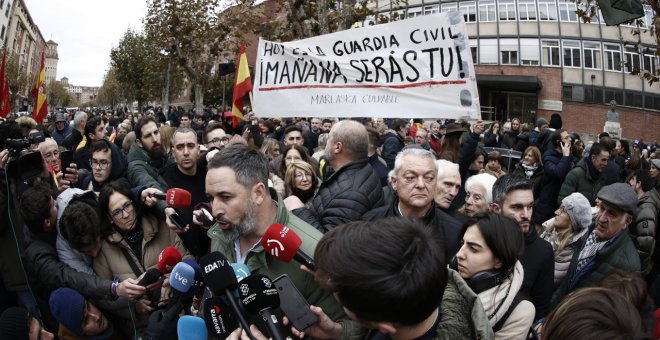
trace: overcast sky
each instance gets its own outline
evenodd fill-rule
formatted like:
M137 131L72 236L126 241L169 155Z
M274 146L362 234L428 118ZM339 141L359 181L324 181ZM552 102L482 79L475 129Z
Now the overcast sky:
M105 72L109 68L111 47L117 46L120 39L129 27L135 30L142 31L142 25L141 20L146 13L146 0L24 0L32 19L39 28L45 40L52 40L58 43L58 53L59 57L56 80L66 76L71 84L85 86L101 86Z

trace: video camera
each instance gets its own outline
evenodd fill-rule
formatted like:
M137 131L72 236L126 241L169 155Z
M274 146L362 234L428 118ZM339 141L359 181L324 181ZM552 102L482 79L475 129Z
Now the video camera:
M31 144L37 144L45 141L45 135L40 131L32 133L27 137L19 139L7 139L5 142L6 147L10 150L10 153L17 154L24 149L28 148Z
M31 152L21 155L20 156L21 151L28 148L30 145L40 143L46 140L43 132L34 132L27 137L19 139L9 139L5 140L5 145L9 151L9 159L7 169L8 174L10 177L22 180L27 180L39 175L44 168L44 162L43 158L39 152Z

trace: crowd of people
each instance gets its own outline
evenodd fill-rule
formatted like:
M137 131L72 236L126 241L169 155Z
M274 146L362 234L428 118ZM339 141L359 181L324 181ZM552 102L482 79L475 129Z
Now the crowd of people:
M296 329L280 308L273 308L283 335L327 339L578 339L603 338L652 339L660 334L660 251L656 244L660 194L660 150L656 142L616 140L604 133L592 141L562 128L561 114L526 124L516 117L506 122L366 118L344 119L263 119L246 109L245 119L237 120L213 109L193 114L179 108L165 114L158 108L134 114L121 111L55 112L38 123L29 117L9 118L0 124L0 339L175 339L186 314L207 321L203 331L220 338L245 339L279 338L258 314L251 314L239 304L227 320L228 330L220 331L204 312L206 298L233 299L215 296L219 288L207 276L215 264L199 265L218 252L230 263L244 264L250 272L276 279L285 273L310 306L306 312L319 321L304 329ZM299 252L310 258L302 263L279 260L276 252L266 251L262 241L272 224L281 224L300 238ZM200 270L189 293L177 290L185 277L174 266L180 262ZM183 191L190 199L183 205L176 203Z

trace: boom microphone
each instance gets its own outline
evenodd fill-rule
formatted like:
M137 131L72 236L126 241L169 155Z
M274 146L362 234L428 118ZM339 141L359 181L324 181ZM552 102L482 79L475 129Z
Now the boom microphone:
M178 249L173 246L169 246L161 251L158 258L157 266L158 270L163 274L170 273L173 269L182 259L182 257Z
M238 322L231 312L231 308L220 296L215 296L203 300L201 307L207 331L215 338L225 339L232 332L238 327Z
M237 317L241 326L246 332L250 339L255 339L249 329L249 325L242 314L236 301L231 291L236 289L238 284L235 274L227 258L221 252L215 251L206 255L200 259L200 265L203 270L203 275L208 287L215 295L226 297L230 304L235 316Z
M160 200L164 200L169 207L178 208L189 208L192 200L190 192L184 189L178 188L172 188L168 190L166 194L155 193L151 195L151 196Z
M177 325L177 334L179 339L196 340L208 340L208 333L203 319L199 317L194 316L184 315L179 318Z
M280 224L272 224L265 233L261 239L261 243L264 249L270 254L279 260L287 263L294 259L298 262L304 265L312 271L316 271L315 263L313 259L302 251L300 249L302 241L298 235L291 229Z
M278 308L280 304L279 294L275 286L267 276L260 274L255 274L242 280L239 286L239 292L242 303L246 311L252 314L256 314L260 315L266 324L271 335L274 340L281 340L285 339L281 329L280 324L276 317L271 310Z

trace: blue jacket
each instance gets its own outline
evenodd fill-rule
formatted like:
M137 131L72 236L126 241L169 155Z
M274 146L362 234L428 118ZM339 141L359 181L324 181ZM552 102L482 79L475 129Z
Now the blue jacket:
M55 140L58 146L60 146L64 140L65 139L72 133L73 129L70 125L66 124L65 123L65 127L63 131L58 131L57 128L53 128L50 133L51 133L51 137Z
M571 169L573 156L569 156L565 157L560 153L555 150L548 150L543 155L543 164L544 168L543 177L543 184L533 212L532 220L536 224L541 224L554 216L554 212L558 209L557 198L565 177Z

